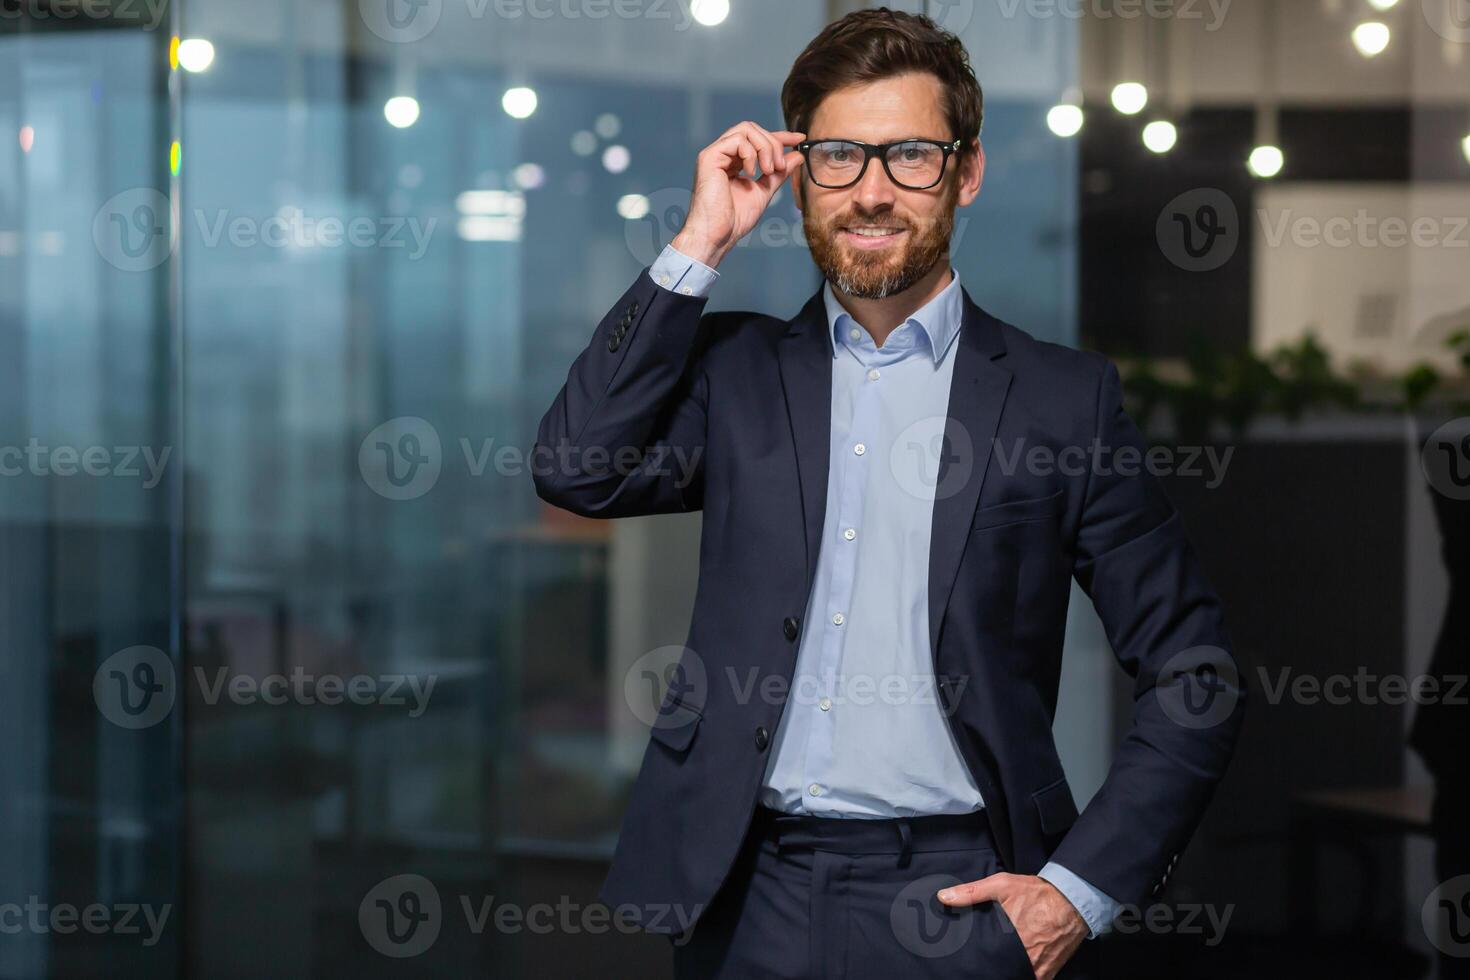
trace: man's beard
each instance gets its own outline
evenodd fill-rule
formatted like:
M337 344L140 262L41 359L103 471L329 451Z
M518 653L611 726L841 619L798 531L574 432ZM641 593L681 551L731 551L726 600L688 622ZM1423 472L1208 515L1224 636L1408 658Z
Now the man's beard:
M921 280L947 252L954 222L954 206L958 188L954 183L945 194L945 199L933 222L920 228L892 213L867 215L857 210L848 211L837 220L820 223L807 208L803 210L803 226L813 260L834 288L852 297L864 299L882 299L905 291ZM864 224L901 227L905 232L902 243L880 250L864 250L844 245L839 239L842 227Z

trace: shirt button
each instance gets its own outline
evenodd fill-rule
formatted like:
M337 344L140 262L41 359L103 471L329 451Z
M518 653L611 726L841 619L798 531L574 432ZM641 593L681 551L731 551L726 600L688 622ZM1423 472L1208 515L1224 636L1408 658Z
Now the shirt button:
M850 339L855 340L859 340L861 336L861 332L858 328L854 328L850 330L849 335Z
M832 703L830 697L823 697L819 702L820 709L825 712L830 710Z
M666 275L661 275L658 280L661 285L668 285L669 281L669 277Z
M692 288L688 286L683 286L679 288L682 294L688 295L692 295Z
M867 372L867 376L870 381L875 381L879 379L881 373L876 369L871 369Z
M844 529L843 535L845 539L850 541L854 539L856 535L855 529L851 528Z
M840 626L845 622L845 618L842 612L833 613L832 622L836 625Z
M866 452L866 446L862 443L857 443L854 447L854 454L861 456Z
M813 783L808 788L809 794L815 797L821 796L823 789L819 784Z

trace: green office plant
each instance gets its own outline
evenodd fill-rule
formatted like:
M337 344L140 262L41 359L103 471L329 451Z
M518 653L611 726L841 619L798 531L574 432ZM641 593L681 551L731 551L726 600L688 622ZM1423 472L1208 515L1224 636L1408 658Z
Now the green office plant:
M1433 365L1421 363L1390 379L1388 399L1375 391L1383 382L1367 374L1354 378L1336 372L1326 349L1311 333L1293 343L1282 344L1261 357L1248 350L1225 352L1198 336L1190 343L1180 371L1168 378L1149 357L1133 358L1124 372L1124 388L1135 419L1147 435L1164 416L1172 421L1173 439L1204 443L1220 424L1238 441L1257 417L1275 414L1295 422L1308 412L1334 409L1362 413L1417 411L1439 392L1457 413L1470 410L1470 400L1453 400L1454 391L1463 396L1470 373L1470 331L1457 331L1446 340L1446 346L1456 353L1460 375L1446 379Z

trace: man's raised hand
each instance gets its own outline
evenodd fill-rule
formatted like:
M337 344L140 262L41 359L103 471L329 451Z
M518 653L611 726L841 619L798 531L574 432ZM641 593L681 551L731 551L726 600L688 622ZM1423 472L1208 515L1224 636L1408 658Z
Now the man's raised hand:
M804 140L806 134L786 131L768 131L748 120L735 125L698 153L690 208L683 227L670 243L676 250L713 268L735 244L755 226L784 180L796 172L803 160L799 152L787 149Z

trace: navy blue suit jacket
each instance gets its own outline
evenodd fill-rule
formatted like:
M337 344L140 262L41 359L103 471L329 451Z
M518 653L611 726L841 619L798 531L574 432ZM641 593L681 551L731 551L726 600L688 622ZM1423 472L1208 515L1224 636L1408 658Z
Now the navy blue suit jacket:
M1245 700L1218 603L1157 480L1139 467L1147 447L1123 409L1118 372L1103 356L1042 342L984 312L966 295L934 507L928 585L933 667L956 741L984 799L1003 866L1030 875L1053 859L1124 904L1142 903L1160 888L1201 816L1233 751ZM829 460L831 344L820 291L790 320L748 312L703 313L707 301L659 288L645 270L601 322L539 426L538 445L563 462L536 470L536 490L544 500L581 515L608 518L703 509L699 580L688 642L713 677L779 676L790 683L823 524ZM675 931L671 907L690 913L709 904L733 863L756 805L768 747L784 706L711 682L695 697L671 687L637 777L602 897L608 904L636 906L650 931ZM1074 576L1096 606L1117 660L1134 681L1133 721L1104 784L1079 816L1052 735L1070 588ZM1000 466L996 446L1013 458L1015 447L1045 447L1067 466ZM1116 453L1123 449L1139 454L1131 467Z

